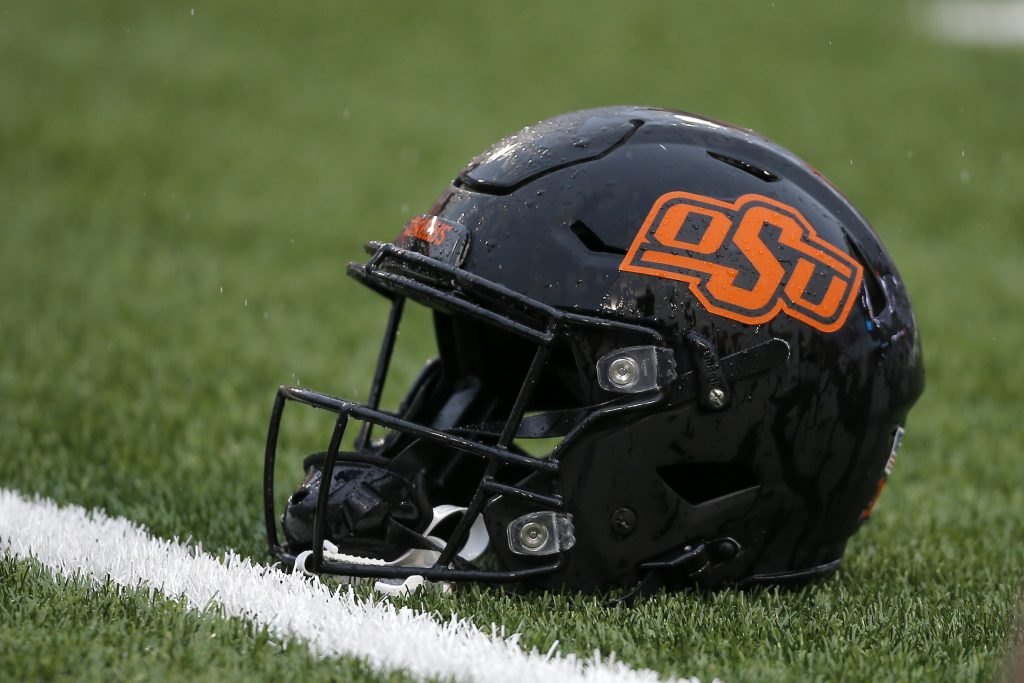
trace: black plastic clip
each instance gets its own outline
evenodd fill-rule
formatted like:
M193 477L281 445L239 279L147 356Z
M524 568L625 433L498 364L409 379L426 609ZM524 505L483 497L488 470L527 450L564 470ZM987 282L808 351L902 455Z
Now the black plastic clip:
M710 567L711 562L704 543L693 545L686 545L675 554L641 563L640 568L646 572L643 577L630 592L617 599L610 601L608 606L633 606L639 599L650 596L671 583L674 586L695 580Z
M711 342L691 331L685 336L692 363L698 379L698 400L703 407L715 410L720 410L726 407L731 399L731 392L728 384L717 353Z

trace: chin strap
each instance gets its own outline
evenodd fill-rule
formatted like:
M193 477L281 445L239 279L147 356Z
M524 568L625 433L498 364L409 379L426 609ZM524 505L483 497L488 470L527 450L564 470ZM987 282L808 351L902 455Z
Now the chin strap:
M464 514L467 508L450 505L442 505L433 508L433 518L421 534L435 549L413 548L394 560L389 561L344 553L332 542L324 540L324 558L331 561L376 566L429 567L435 563L446 545L446 540L429 534L442 523L453 516ZM482 516L478 515L472 525L466 542L457 554L460 559L471 562L481 556L486 549L489 539ZM374 590L386 595L412 595L423 585L434 586L419 575L413 575L403 579L382 579L374 582ZM306 569L306 562L312 554L311 550L300 552L296 557L294 566L305 575L316 575ZM443 592L451 592L451 585L447 582L440 582L435 585Z
M705 544L700 543L695 545L688 545L668 556L658 560L648 561L641 564L640 568L646 572L641 579L627 594L607 602L606 606L633 606L641 599L653 595L670 583L670 576L674 584L682 578L693 580L709 568L710 563Z

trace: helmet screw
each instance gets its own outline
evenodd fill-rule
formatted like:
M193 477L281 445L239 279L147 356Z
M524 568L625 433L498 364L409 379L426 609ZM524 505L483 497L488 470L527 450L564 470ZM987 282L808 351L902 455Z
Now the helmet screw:
M617 387L622 388L626 388L631 386L636 383L639 373L639 367L636 360L627 356L623 356L612 361L609 366L608 373L608 378L611 383Z
M533 550L539 549L547 542L549 534L548 529L542 524L534 520L523 525L519 532L519 538L522 544L526 549Z
M612 530L616 535L624 537L630 535L635 529L637 518L635 511L629 507L624 506L615 510L610 517L610 525Z
M721 388L712 388L708 394L708 403L715 408L722 408L725 404L726 394Z

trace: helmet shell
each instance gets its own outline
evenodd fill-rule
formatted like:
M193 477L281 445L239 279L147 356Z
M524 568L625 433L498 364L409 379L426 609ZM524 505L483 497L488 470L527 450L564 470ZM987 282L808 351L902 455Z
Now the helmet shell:
M798 578L834 567L878 490L909 409L923 389L923 366L917 329L902 279L874 231L844 196L810 166L786 150L750 131L685 113L653 108L620 106L574 112L536 124L502 140L474 159L439 198L430 213L466 228L472 236L462 269L559 309L656 328L680 357L687 355L686 334L694 333L710 342L721 358L776 338L789 343L789 361L734 383L727 407L714 411L694 401L601 421L560 450L562 493L575 520L577 544L563 573L548 583L590 590L638 581L641 562L703 543L709 549L710 563L697 577L702 584ZM467 370L463 353L477 329L439 315L439 346L445 364ZM716 283L668 267L632 268L656 238L658 253L696 258L699 267L723 274ZM751 229L760 246L740 245L743 221L757 209L779 217ZM575 360L585 370L615 343L592 342L593 357ZM627 534L615 526L624 516L633 520ZM667 228L672 210L685 217ZM761 306L735 307L756 297ZM831 318L816 314L833 307Z

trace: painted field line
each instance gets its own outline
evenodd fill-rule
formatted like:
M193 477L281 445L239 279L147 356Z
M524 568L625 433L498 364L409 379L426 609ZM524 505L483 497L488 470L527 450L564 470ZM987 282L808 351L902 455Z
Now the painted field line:
M1015 46L1024 45L1024 3L1019 0L969 0L937 2L929 7L928 26L933 35L940 39L958 43L999 46Z
M397 609L386 601L362 601L345 589L332 591L321 583L254 564L233 554L222 560L180 542L155 538L140 526L128 520L73 506L60 507L47 499L31 498L0 488L0 553L35 558L57 576L78 576L98 583L109 579L120 585L153 589L173 598L184 598L191 609L202 610L215 603L228 615L246 618L283 638L298 637L321 657L348 655L362 658L379 670L401 669L420 677L454 677L460 680L520 683L527 681L658 681L656 672L633 669L610 658L581 659L574 656L523 651L516 636L505 638L485 634L466 620L453 619L442 623L408 608Z

